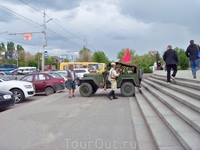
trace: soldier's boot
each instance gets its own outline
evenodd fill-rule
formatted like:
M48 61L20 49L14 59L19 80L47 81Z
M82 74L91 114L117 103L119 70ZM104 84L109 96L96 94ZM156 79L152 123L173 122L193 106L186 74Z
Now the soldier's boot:
M115 96L115 91L113 91L113 99L117 99L119 98Z
M111 96L113 95L113 90L111 91L110 92L107 96L110 100L112 100Z

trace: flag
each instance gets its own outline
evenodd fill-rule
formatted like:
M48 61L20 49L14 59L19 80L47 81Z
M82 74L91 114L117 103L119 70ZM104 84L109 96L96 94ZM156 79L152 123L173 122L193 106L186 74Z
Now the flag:
M123 59L122 57L122 62L131 62L131 57L129 48L128 48L125 53Z
M32 34L28 33L30 34L24 34L24 38L22 39L27 40L31 40L32 38Z

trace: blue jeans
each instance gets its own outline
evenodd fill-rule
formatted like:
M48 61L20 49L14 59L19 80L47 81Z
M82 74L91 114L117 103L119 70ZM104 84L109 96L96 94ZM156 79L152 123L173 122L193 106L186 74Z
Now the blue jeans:
M197 59L195 60L190 60L190 64L192 72L195 73L198 71L199 67L198 68L199 64L199 60Z

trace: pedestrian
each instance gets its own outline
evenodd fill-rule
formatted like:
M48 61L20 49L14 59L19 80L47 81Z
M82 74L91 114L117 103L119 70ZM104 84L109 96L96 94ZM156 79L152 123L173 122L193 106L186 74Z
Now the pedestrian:
M158 70L157 69L157 62L155 60L153 67L154 65L154 71Z
M167 76L167 83L170 84L171 82L170 78L171 79L175 80L175 78L177 71L178 59L178 55L176 51L172 49L172 47L173 46L169 45L168 44L167 49L164 54L163 56L163 60L164 60L166 64ZM171 76L171 73L171 69L173 69L173 72Z
M198 67L199 63L198 56L197 57L198 49L198 45L194 44L194 40L190 40L190 44L187 48L186 52L185 52L187 57L189 57L190 63L191 68L193 77L195 80L196 76L196 72L198 71L199 65Z
M120 73L122 70L122 65L120 63L116 71L118 73Z
M116 69L116 65L113 61L111 64L112 67L109 72L109 75L108 79L111 83L111 89L112 89L108 95L107 97L111 100L112 100L111 95L113 98L114 99L118 99L115 95L115 91L117 88L117 78L120 74L121 73L117 73L115 69Z
M68 94L69 98L75 97L74 93L76 88L76 84L75 81L77 77L78 77L74 71L74 66L73 65L69 65L69 70L67 70L66 76L67 80L67 84Z
M159 61L157 61L157 70L160 70L161 64L161 62Z

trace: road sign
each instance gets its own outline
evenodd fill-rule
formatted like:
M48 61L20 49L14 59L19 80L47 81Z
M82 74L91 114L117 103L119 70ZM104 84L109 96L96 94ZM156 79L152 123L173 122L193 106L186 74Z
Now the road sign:
M44 58L48 58L48 53L45 49L44 54Z

